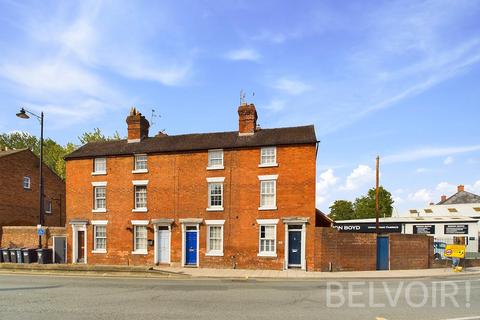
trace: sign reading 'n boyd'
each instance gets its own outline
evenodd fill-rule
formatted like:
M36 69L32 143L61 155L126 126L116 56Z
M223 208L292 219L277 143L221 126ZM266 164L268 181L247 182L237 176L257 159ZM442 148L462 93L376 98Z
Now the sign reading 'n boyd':
M468 225L464 224L450 224L444 226L444 233L447 234L468 234Z
M336 224L333 226L339 230L339 231L344 232L370 233L376 232L376 227L375 223L344 223L340 224ZM379 225L380 232L387 233L401 233L402 229L402 225L399 223L383 223Z
M435 225L414 225L413 228L413 233L416 234L435 234Z

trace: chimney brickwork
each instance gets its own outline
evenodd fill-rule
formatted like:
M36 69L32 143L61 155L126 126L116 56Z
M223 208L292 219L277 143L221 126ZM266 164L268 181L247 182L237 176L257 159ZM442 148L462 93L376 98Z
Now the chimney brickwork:
M128 126L128 143L140 142L144 138L148 137L149 129L150 126L148 120L134 107L132 107L129 116L125 119Z
M257 128L257 118L258 118L255 106L254 104L246 104L246 103L239 106L238 110L239 120L239 135L253 135Z

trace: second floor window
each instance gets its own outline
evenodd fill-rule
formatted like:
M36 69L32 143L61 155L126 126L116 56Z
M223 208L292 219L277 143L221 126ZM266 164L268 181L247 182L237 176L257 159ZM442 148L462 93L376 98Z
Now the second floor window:
M30 189L31 187L31 181L30 177L25 176L23 179L23 188L26 189Z
M223 183L217 182L212 182L208 184L209 200L209 209L223 209Z
M276 155L276 147L263 147L262 149L261 147L261 152L260 165L267 166L273 166L277 164Z
M102 186L97 186L95 187L94 188L94 209L97 210L106 209L106 187Z
M135 209L146 209L147 207L147 186L145 185L136 185L135 188Z
M106 158L102 157L100 158L95 158L94 161L94 173L99 174L105 174L106 172Z
M211 169L215 169L215 168L219 169L223 168L223 150L209 150L208 153L208 168Z
M137 171L145 171L148 169L147 162L147 155L143 154L135 155L135 159L134 170Z

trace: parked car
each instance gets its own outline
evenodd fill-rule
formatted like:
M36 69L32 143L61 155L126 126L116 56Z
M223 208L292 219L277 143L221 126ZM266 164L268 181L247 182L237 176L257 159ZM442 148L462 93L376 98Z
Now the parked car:
M440 260L445 258L444 255L446 244L445 242L434 242L434 259L436 260Z

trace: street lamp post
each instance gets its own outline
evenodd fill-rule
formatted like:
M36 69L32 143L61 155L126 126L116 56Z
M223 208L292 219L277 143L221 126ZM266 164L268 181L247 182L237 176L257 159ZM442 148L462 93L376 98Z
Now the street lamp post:
M16 114L17 117L24 119L28 119L30 118L29 114L35 117L39 120L41 128L40 143L40 153L39 174L40 179L39 186L39 225L43 227L44 221L44 192L43 169L43 123L44 115L42 111L40 116L23 108L21 108L19 113ZM42 247L42 238L40 234L38 236L38 248L41 249Z

